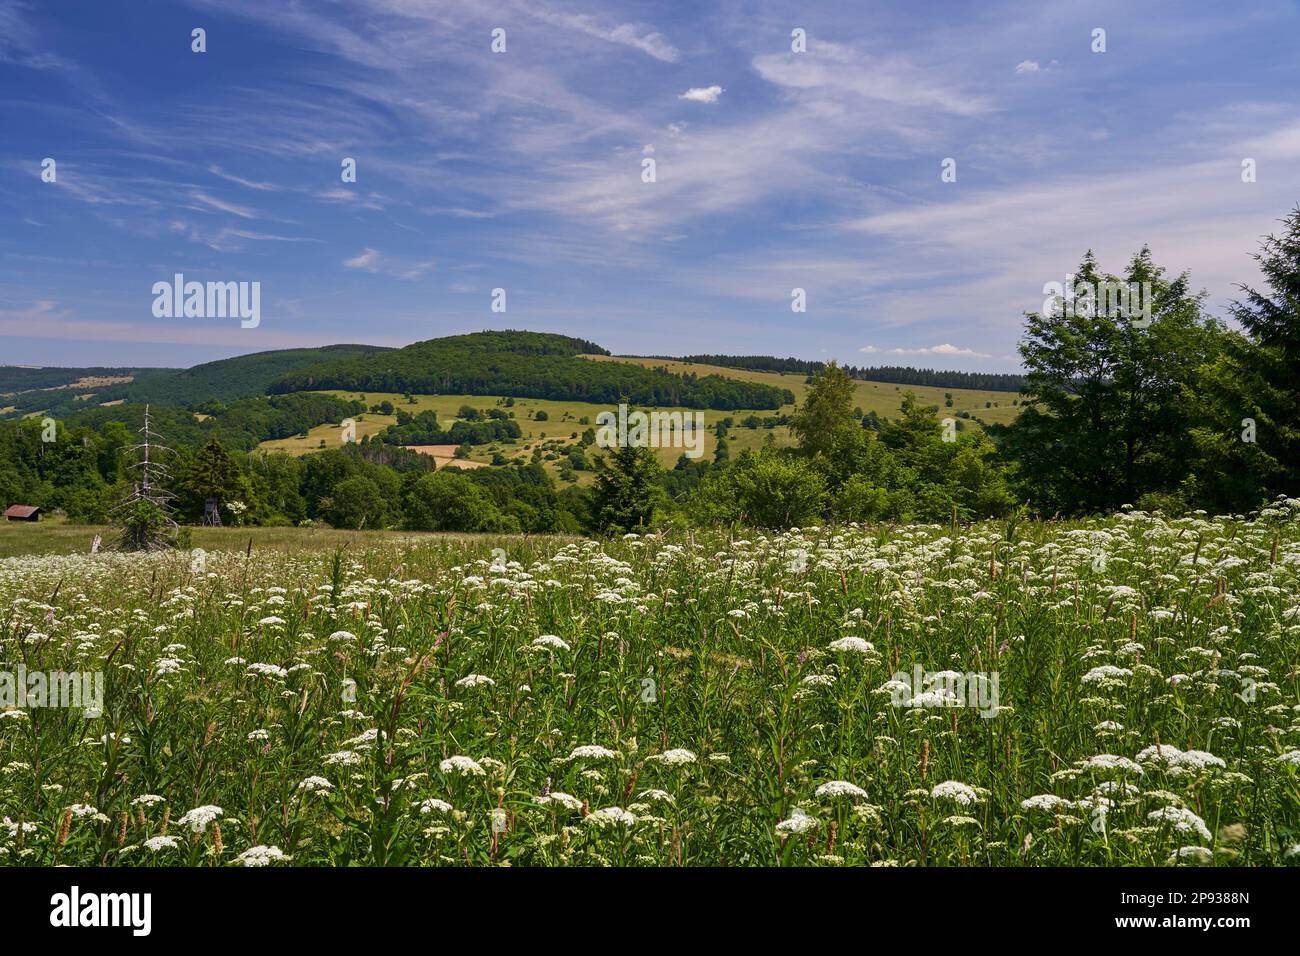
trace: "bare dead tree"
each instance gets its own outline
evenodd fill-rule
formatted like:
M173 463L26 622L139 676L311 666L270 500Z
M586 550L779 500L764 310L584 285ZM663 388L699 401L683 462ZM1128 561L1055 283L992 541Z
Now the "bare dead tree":
M131 490L113 509L119 532L118 549L132 551L152 551L176 547L178 525L171 514L174 495L165 487L171 482L170 472L163 460L164 455L174 454L173 450L162 444L160 435L152 430L150 408L146 404L142 426L138 431L141 441L122 450L136 459L127 466L134 473Z

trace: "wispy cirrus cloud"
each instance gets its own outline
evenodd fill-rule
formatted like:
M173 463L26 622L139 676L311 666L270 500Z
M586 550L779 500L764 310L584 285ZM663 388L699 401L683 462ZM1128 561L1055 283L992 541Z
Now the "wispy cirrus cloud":
M658 60L669 63L676 62L680 55L674 45L661 33L653 28L633 23L620 23L612 26L595 16L570 11L540 3L523 4L510 4L510 8L524 13L546 23L568 30L576 31L601 40L634 48Z
M963 116L978 115L989 111L993 104L987 96L961 90L951 79L946 81L941 70L923 68L901 56L870 53L849 45L810 37L808 53L772 53L756 57L752 64L760 76L792 93L834 102L855 101L874 101L898 107L930 109Z
M251 207L240 205L211 195L205 192L196 190L190 193L190 198L204 207L230 214L246 219L253 219L260 218L260 214Z
M435 264L431 261L419 261L391 256L372 248L367 248L355 256L343 261L342 268L410 280L418 279L425 275Z
M284 188L273 183L252 181L225 171L220 166L213 164L208 167L208 171L218 177L256 191L270 191L275 192L280 191Z

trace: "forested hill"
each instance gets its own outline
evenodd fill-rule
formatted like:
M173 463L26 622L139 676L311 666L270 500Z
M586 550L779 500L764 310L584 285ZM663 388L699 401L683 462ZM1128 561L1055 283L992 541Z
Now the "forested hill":
M155 370L126 367L88 367L80 368L49 366L28 366L0 365L0 397L31 390L68 388L83 382L110 382L115 379L133 378L142 373L157 372L175 373L178 369ZM82 390L90 390L88 385Z
M136 403L167 404L191 409L213 400L224 403L265 395L270 383L287 372L328 359L341 359L387 351L385 347L355 344L341 344L321 347L258 352L206 363L187 369L93 369L5 370L0 380L11 380L27 389L8 396L0 404L12 407L10 418L37 411L58 416L73 414L87 407L88 402L77 397L82 393L93 393L92 405L123 400ZM37 381L57 381L61 384L96 377L102 372L133 376L133 382L95 385L53 391L26 383Z
M264 440L290 437L325 423L340 423L345 417L361 415L365 410L364 404L321 393L305 393L290 395L242 398L229 403L211 402L201 405L207 411L200 416L170 403L150 403L152 427L166 437L166 443L173 448L195 448L211 439L216 439L229 449L252 451ZM89 407L70 413L62 422L67 429L88 428L100 435L135 435L143 423L144 403L130 402L109 407Z
M861 367L846 365L845 369L852 378L868 381L922 386L1018 392L1022 389L1024 377L1020 374L952 371L904 366L885 366ZM699 354L683 356L644 356L650 358L747 370L804 374L814 374L825 366L825 362L760 355Z
M281 376L269 388L271 394L323 389L430 394L497 395L565 401L579 401L614 404L623 401L646 406L678 406L724 410L739 409L775 409L794 400L792 392L768 385L718 376L679 375L625 363L587 361L578 356L610 353L592 342L556 334L515 331L489 331L418 342L397 350L318 363Z
M198 365L171 376L150 378L148 382L129 389L125 397L137 402L161 402L187 406L196 405L209 400L228 401L265 394L271 383L289 371L326 360L340 360L390 352L386 347L356 344L341 344L321 347L260 352Z

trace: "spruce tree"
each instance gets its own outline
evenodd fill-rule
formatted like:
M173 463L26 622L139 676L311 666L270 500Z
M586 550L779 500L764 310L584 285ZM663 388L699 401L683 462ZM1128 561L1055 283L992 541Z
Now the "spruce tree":
M658 489L657 484L661 469L653 451L649 448L629 445L617 448L597 461L595 486L594 517L598 530L607 533L642 531L648 526L653 516Z

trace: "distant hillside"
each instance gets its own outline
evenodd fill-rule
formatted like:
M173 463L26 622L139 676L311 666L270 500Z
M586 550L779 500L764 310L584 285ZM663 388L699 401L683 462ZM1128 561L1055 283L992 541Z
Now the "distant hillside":
M1019 392L1025 378L1020 374L952 371L925 369L907 366L877 366L861 367L846 365L846 369L852 378L868 381L946 388L955 388ZM746 356L711 354L702 354L679 357L665 356L645 356L651 358L748 370L805 374L812 374L824 367L825 362L772 356L750 355Z
M39 367L0 365L0 396L31 390L64 388L86 380L107 380L136 377L139 373L176 372L179 369L143 369L123 367L95 367L81 368L59 367Z
M363 405L323 393L306 393L294 395L250 397L236 400L228 404L216 403L204 405L213 413L198 415L170 403L151 403L151 424L172 448L195 448L214 437L228 448L249 451L264 441L288 438L327 423L336 425L346 417L359 415L365 410ZM87 427L102 434L111 429L111 423L121 423L133 434L141 427L145 403L127 402L107 407L92 405L70 413L63 421L65 428Z
M678 406L715 409L774 409L794 400L791 392L774 386L717 376L681 375L624 363L584 361L581 355L609 355L608 351L591 342L555 334L514 331L489 331L420 342L395 350L320 363L283 375L271 385L270 392L281 393L318 389L336 389L357 392L482 395L507 395L516 397L615 404L621 401L648 406Z
M138 402L151 401L165 402L186 406L194 405L213 399L224 402L265 394L272 383L287 373L326 361L343 361L393 351L384 347L356 344L342 344L313 348L259 352L199 365L170 377L151 379L146 386L128 387L129 394L122 396Z
M186 370L162 369L79 369L39 370L50 373L44 380L74 382L101 372L135 373L133 382L56 391L30 389L4 398L3 404L13 406L15 415L38 410L63 416L105 402L124 400L132 402L167 404L189 408L214 400L225 403L266 394L270 384L285 373L329 359L346 359L389 350L381 346L342 344L322 347L259 352L202 364ZM94 393L91 400L79 400L77 394ZM14 379L39 380L39 377L18 375ZM20 374L35 370L19 369Z

